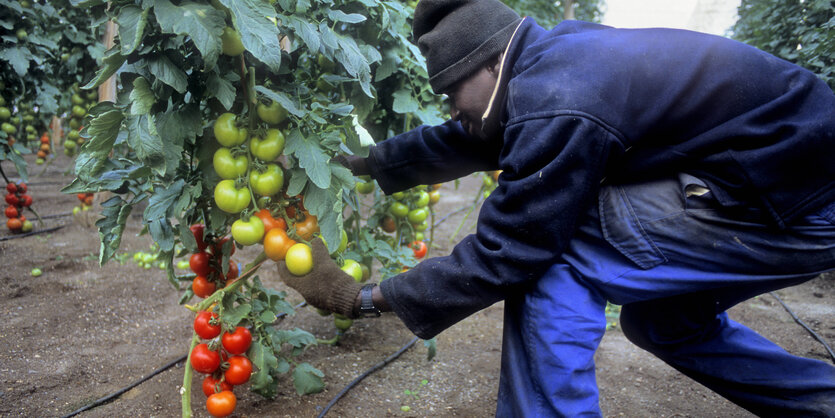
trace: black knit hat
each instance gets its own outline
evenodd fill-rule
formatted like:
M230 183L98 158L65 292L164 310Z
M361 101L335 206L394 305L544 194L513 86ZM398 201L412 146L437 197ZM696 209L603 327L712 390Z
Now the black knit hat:
M426 59L430 85L436 93L443 93L452 85L466 78L489 60L503 51L521 19L517 13L498 0L421 0L416 7L413 23L413 37Z

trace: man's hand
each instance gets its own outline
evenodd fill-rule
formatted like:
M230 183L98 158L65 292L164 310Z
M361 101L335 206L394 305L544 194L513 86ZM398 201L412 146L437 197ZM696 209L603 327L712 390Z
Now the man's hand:
M289 272L284 261L277 261L279 275L286 284L300 293L310 305L352 318L357 318L354 308L362 285L355 282L353 278L341 270L331 259L328 251L321 239L316 239L312 244L313 268L311 272L305 275L297 276Z

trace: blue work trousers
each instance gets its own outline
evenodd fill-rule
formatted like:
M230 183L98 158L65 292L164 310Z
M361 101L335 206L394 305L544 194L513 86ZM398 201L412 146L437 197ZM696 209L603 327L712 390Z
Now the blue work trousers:
M720 207L702 180L683 174L674 178L642 184L602 186L598 206L591 210L559 262L528 290L506 299L501 371L497 417L601 416L593 356L604 333L606 300L622 306L620 323L629 340L715 392L759 416L812 416L835 417L835 366L826 362L795 356L741 324L729 319L725 311L734 305L762 293L802 283L835 268L835 202L781 230L770 224L763 210Z

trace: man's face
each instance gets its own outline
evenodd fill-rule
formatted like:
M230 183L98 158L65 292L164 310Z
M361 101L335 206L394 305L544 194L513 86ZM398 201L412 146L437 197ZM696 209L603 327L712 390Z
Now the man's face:
M450 113L452 119L460 122L464 128L471 135L485 140L487 136L482 129L482 117L487 108L498 77L498 61L485 66L469 77L453 85L447 93L449 99Z

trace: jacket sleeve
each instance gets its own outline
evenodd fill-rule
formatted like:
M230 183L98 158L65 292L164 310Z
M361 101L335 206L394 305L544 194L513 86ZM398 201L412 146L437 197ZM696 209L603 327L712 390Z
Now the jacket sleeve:
M378 183L384 192L388 194L423 184L433 184L452 180L477 171L495 170L498 165L498 154L501 147L501 141L486 141L471 137L466 133L458 122L449 121L437 126L423 125L405 133L383 141L371 148L366 163L371 175Z
M535 115L519 121L511 120L505 133L505 146L500 164L502 171L497 188L485 201L478 218L477 232L464 238L448 256L425 260L412 269L382 282L381 290L394 311L412 332L422 338L431 338L458 321L520 290L542 276L553 265L558 262L580 221L596 198L606 162L612 155L624 151L617 134L590 118L569 114Z

